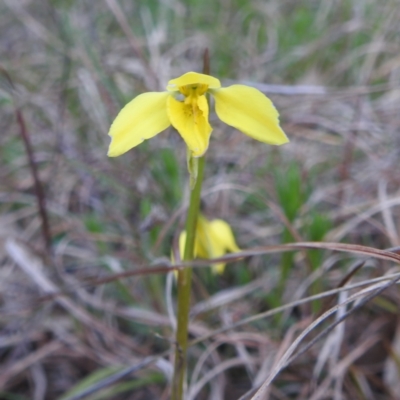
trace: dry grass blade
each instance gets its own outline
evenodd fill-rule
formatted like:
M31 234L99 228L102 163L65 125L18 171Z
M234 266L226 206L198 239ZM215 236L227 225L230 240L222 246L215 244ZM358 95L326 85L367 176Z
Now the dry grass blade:
M378 192L379 198L382 204L382 213L385 225L388 232L388 236L393 246L398 246L400 243L400 238L396 228L395 220L392 212L392 208L384 205L388 203L387 194L387 182L383 180L378 183Z
M233 358L224 362L223 362L214 368L204 375L202 379L198 381L195 385L192 386L190 391L187 397L190 400L194 400L204 386L212 380L216 376L233 367L242 365L244 361L240 358ZM258 360L252 360L255 364Z
M63 44L51 31L47 29L45 25L41 23L37 20L23 7L23 3L10 0L5 0L4 3L22 22L32 33L42 40L48 43L58 50L64 48Z
M110 386L111 385L132 374L157 362L162 356L162 355L155 357L149 357L145 359L139 363L125 368L121 371L110 376L83 390L79 393L75 395L67 397L62 400L78 400L83 399L88 396Z
M366 282L362 282L342 288L338 288L325 293L303 299L259 315L253 316L247 319L199 337L190 343L191 346L214 337L220 337L222 341L227 339L220 336L223 333L258 320L272 316L287 309L306 302L310 302L317 299L333 295L345 290L346 291L357 288L361 286L369 285L384 281L391 280L388 284L392 284L393 279L400 280L400 273L389 276L378 278ZM158 362L156 361L172 352L171 350L155 357L149 358L138 364L127 368L92 386L78 395L64 400L77 400L83 398L88 395L96 392L115 383L134 372L147 367L152 364ZM195 386L197 389L200 384L201 387L208 382L210 375L206 380L202 379L201 384L200 381ZM328 315L334 313L342 304L328 311ZM193 334L201 334L194 326L190 329ZM353 299L346 301L346 304L357 299L359 295ZM243 360L241 360L237 365L243 364ZM329 332L324 331L321 336ZM322 316L321 320L326 318L326 316ZM313 340L312 344L316 343Z
M9 255L15 262L35 283L41 290L52 295L60 292L56 285L47 278L44 271L44 265L39 258L34 256L28 249L21 244L9 238L6 242L5 247ZM128 347L135 350L140 354L141 350L131 338L102 323L85 310L78 306L71 300L62 296L57 296L56 301L76 318L88 326L93 328L100 332L111 340L115 340Z
M36 351L29 354L29 355L12 365L6 366L0 369L0 390L5 390L7 386L14 377L33 365L40 362L43 359L62 349L65 345L62 343L57 341L53 341L42 347Z
M339 294L340 292L347 291L369 285L390 281L396 279L400 279L400 273L394 273L386 276L352 284L334 289L315 295L303 298L262 313L248 317L229 326L218 329L209 334L205 335L193 340L191 343L192 346L223 333L240 327L262 319L268 318L287 310L303 304L309 303L315 300L322 299L326 297L330 298L335 295Z
M343 359L336 365L334 371L326 377L322 383L310 399L311 400L318 400L326 398L326 392L332 380L337 379L344 375L348 368L360 357L367 352L369 348L376 344L380 339L377 335L372 337L368 338L359 346L352 351Z
M149 89L153 89L153 90L158 88L158 79L154 71L145 58L140 46L131 29L128 21L124 13L118 4L117 0L105 0L108 6L114 15L120 25L128 40L135 54L138 58L142 64L145 71L150 75L151 79L149 83Z
M309 349L313 344L332 330L352 313L356 310L360 308L373 298L377 296L385 290L394 285L400 280L399 276L385 284L380 284L376 290L375 284L372 288L367 288L351 296L344 302L332 308L326 312L303 331L296 339L282 357L278 364L271 373L252 398L252 400L258 400L263 399L268 388L268 387L281 370L291 363L297 357ZM361 296L362 299L356 306L333 323L319 334L307 345L296 354L292 355L302 340L323 321L334 313L343 306L359 299Z

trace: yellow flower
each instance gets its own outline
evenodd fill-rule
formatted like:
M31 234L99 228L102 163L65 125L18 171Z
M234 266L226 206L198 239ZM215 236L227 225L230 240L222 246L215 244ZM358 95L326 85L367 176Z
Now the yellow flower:
M169 81L166 92L150 92L139 95L126 105L117 116L111 126L109 134L112 138L108 153L110 157L118 156L163 131L171 125L179 132L194 157L201 157L207 150L212 129L208 121L209 107L205 96L208 92L214 97L216 114L225 123L236 128L254 139L273 145L280 145L289 141L279 124L279 114L270 100L257 89L243 85L234 85L221 89L220 81L214 77L193 72L188 72L180 77Z
M240 250L236 243L232 230L228 223L220 219L216 219L209 221L202 216L199 216L196 229L196 234L194 252L194 256L207 259L220 257L224 255L228 252L238 252ZM179 242L179 251L182 259L183 257L186 240L186 230L180 233ZM214 272L221 274L223 273L226 263L216 263L212 265Z

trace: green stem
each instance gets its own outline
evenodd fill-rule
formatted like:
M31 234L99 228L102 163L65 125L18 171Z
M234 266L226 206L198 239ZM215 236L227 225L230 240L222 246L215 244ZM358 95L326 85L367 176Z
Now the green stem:
M175 359L174 372L171 397L172 400L183 400L183 395L187 361L186 356L188 344L188 330L190 303L192 268L185 268L178 271L178 279L177 283L178 287L177 322ZM186 222L186 240L183 259L185 261L193 260L194 256L194 249L196 233L196 227L198 218L201 196L201 190L205 160L204 156L198 159L198 173L195 185L190 195L190 202Z

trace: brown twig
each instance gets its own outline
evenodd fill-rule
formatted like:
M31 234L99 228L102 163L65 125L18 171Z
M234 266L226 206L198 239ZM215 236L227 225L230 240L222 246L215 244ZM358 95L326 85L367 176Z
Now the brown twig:
M39 212L42 223L41 227L42 231L42 235L45 247L49 254L51 251L51 236L47 213L45 196L42 184L39 177L37 166L34 160L34 154L29 135L21 109L19 109L13 95L16 119L20 129L20 136L24 144L27 157L28 157L29 166L34 182L34 190L37 202ZM15 87L11 78L7 71L2 67L0 65L0 71L5 77L9 83L13 90Z
M240 260L247 257L270 254L281 252L314 249L328 250L344 252L396 262L400 265L400 248L396 247L383 250L376 249L365 246L337 243L315 242L300 242L260 247L249 249L236 253L231 253L224 256L208 260L196 260L188 262L176 262L172 264L166 259L160 262L158 266L143 265L139 268L132 270L116 273L100 278L89 279L75 286L71 286L59 292L50 293L40 297L39 301L48 301L80 288L91 286L96 286L110 283L122 279L140 276L147 276L155 274L165 274L169 272L189 267L207 268L216 262L222 262L227 263ZM342 281L338 286L338 288L346 284L353 274L357 272L359 268L355 268Z

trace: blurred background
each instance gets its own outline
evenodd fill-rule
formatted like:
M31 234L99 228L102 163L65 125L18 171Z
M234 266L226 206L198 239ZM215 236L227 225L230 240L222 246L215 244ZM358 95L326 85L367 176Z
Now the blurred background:
M1 0L0 11L0 398L14 400L93 399L167 399L172 357L169 353L119 380L115 374L152 356L173 349L173 278L165 272L173 244L183 225L188 192L185 144L172 128L116 159L107 158L108 128L122 106L143 91L164 91L167 81L189 71L202 71L204 49L209 48L212 74L225 86L240 82L257 88L271 98L280 113L281 124L291 143L277 148L257 142L220 122L211 112L212 133L203 188L203 212L209 219L221 218L230 223L240 249L302 241L340 242L382 249L400 246L400 161L400 1L348 0L222 0L218 1L138 0ZM207 267L196 270L193 291L191 338L211 336L190 349L188 399L250 399L296 336L321 314L356 292L356 288L327 299L301 302L309 296L358 282L372 289L373 279L400 272L393 262L322 250L311 250L256 256L230 263L222 275L213 275ZM336 316L319 323L302 344L307 344L323 331L327 334L280 372L270 385L269 399L398 399L400 338L398 327L399 290L393 286L350 314L343 323L328 331ZM291 302L284 312L220 333L216 330ZM137 276L101 281L111 275L138 270ZM165 266L161 273L146 275L145 269L159 265ZM351 310L352 304L338 309L342 315Z

